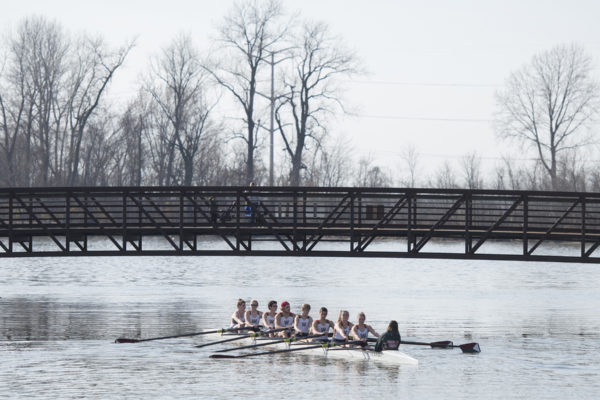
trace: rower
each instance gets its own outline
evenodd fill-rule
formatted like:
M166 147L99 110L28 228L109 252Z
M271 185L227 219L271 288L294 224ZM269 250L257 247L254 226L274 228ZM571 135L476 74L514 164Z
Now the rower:
M393 320L389 322L389 324L385 333L379 337L375 346L375 351L380 352L383 350L398 350L401 341L401 337L398 329L398 325L397 321Z
M360 312L357 317L358 321L351 330L351 333L354 339L354 340L358 340L366 343L368 338L369 333L376 337L380 336L371 326L365 323L366 317L364 312Z
M294 332L294 320L295 316L290 310L290 306L289 302L285 301L281 303L281 312L278 313L275 320L275 329L283 329L278 335L285 338L288 338L292 336Z
M339 315L338 320L334 326L334 343L339 344L343 342L347 342L349 339L349 335L353 325L349 320L349 312L346 310L341 310Z
M327 319L328 311L326 307L321 307L319 311L320 317L319 319L314 321L311 328L311 335L324 335L315 339L315 341L328 341L329 334L329 330L334 328L333 322Z
M268 304L268 311L264 313L262 317L262 323L264 327L264 331L267 332L275 329L275 321L277 314L277 301L271 300ZM268 336L274 336L275 333L270 332Z
M232 318L231 328L241 328L246 326L245 313L246 304L244 300L240 298L237 302L237 310L233 313L231 318Z
M258 310L258 302L256 299L252 299L250 304L251 308L250 310L246 311L245 316L246 326L258 327L260 325L262 317L262 312Z
M313 318L309 316L309 314L311 307L310 305L305 303L301 307L301 314L296 315L294 323L295 337L301 337L308 336L311 327L313 322Z

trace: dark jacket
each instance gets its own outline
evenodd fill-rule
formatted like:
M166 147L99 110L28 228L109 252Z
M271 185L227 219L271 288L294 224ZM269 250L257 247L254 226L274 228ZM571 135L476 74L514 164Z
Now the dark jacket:
M393 350L397 350L400 344L401 338L400 334L395 332L388 331L379 337L376 343L375 347L375 351L379 352L385 349Z

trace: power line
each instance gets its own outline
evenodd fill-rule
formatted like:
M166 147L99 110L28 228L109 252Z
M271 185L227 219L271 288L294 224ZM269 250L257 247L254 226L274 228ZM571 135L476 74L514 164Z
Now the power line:
M396 120L419 121L448 122L456 122L479 123L490 123L494 121L490 119L463 118L448 118L426 117L418 117L400 116L378 115L371 115L348 113L353 117L373 119L391 119Z
M408 86L438 87L455 87L478 88L497 88L502 87L502 85L496 84L484 84L462 83L447 83L425 82L392 81L369 81L351 80L346 81L352 83L362 84L385 85Z

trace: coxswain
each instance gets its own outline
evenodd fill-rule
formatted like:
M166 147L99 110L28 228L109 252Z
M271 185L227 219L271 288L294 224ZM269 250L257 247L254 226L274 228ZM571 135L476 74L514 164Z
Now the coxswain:
M261 323L262 316L262 312L257 309L259 304L256 299L252 299L250 304L251 308L250 310L246 311L245 316L246 326L259 327Z
M365 323L366 317L364 313L360 312L357 317L358 322L352 327L351 332L354 340L362 341L366 343L368 338L369 332L375 337L381 336L369 325Z
M341 310L339 315L338 320L334 326L334 343L340 344L343 342L347 342L349 339L350 332L353 326L353 325L349 320L349 312L346 310Z
M262 322L265 332L271 331L275 329L275 321L277 314L277 301L271 300L268 304L268 311L263 313L262 318ZM271 332L268 336L273 336L276 334Z
M311 307L309 304L302 304L301 309L301 314L296 315L294 322L295 337L301 337L308 336L313 322L313 318L309 316L309 314Z
M246 326L245 314L246 312L246 304L244 300L242 299L238 299L237 304L237 309L232 315L232 316L231 328L242 328Z
M396 320L390 321L386 332L379 337L375 346L375 351L380 352L383 350L398 350L401 341L401 337L398 328L398 324Z
M320 337L314 339L317 341L329 341L329 331L334 328L333 322L327 319L328 311L326 307L321 307L319 311L320 317L319 319L313 322L311 331L311 335L324 335Z
M282 337L287 338L292 336L294 332L294 320L295 316L290 310L290 306L289 302L285 301L281 303L281 311L277 315L275 321L275 329L283 329L277 334Z

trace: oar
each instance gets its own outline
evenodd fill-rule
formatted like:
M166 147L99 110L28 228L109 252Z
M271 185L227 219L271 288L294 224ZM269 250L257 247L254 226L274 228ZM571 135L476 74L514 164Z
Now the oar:
M230 351L246 349L251 348L255 348L269 345L273 344L284 343L290 343L307 339L321 337L325 334L317 334L319 335L302 336L298 337L294 337L271 341L249 345L238 347L229 348L216 351L218 353L230 352Z
M225 339L217 341L210 342L194 346L194 347L199 348L205 347L218 344L230 342L242 339L249 338L254 338L268 335L270 333L276 332L284 330L289 328L279 328L281 329L276 329L265 332L253 332L249 334L236 336L232 338Z
M338 346L342 346L346 344L360 344L360 342L347 342L338 344L332 343L328 343L316 345L306 346L296 348L264 352L243 354L244 355L237 355L215 354L211 354L210 358L224 359L254 357L254 356L275 354L286 353L305 350L312 349L321 348L325 349Z
M429 346L433 348L455 348L457 347L461 349L463 353L480 353L480 347L478 343L470 343L458 345L454 345L452 341L441 341L428 343L426 342L402 341L401 340L401 344Z
M221 333L242 331L246 331L250 330L257 331L261 328L255 327L243 327L241 328L229 328L198 332L178 335L174 335L168 336L158 337L143 339L119 338L115 339L115 343L136 343L156 340L169 339L175 338L196 336L200 335L216 333Z

